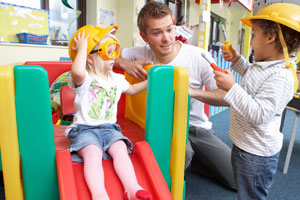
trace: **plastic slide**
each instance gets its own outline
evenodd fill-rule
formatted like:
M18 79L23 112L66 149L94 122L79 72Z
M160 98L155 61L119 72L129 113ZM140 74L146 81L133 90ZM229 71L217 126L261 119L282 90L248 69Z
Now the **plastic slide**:
M10 88L5 96L2 107L7 107L6 102L13 102L5 97L15 98L15 110L10 105L12 117L16 119L17 139L11 140L11 137L4 137L4 134L11 134L12 130L1 131L0 138L1 144L10 142L10 146L1 145L2 159L6 199L14 199L18 195L17 199L40 200L68 199L73 200L80 199L91 200L89 191L84 180L82 163L72 163L70 154L67 150L69 142L63 134L65 127L52 124L49 87L55 78L47 70L50 66L56 77L70 68L70 63L65 62L59 73L55 70L60 63L47 62L43 63L33 62L22 65L12 67L2 73L0 78L2 82L7 76L9 81L5 84L5 88ZM146 109L150 111L146 119L146 132L140 127L128 119L120 117L118 112L118 121L124 133L134 144L134 150L130 157L134 166L139 183L146 189L151 192L154 200L184 199L183 179L184 163L184 155L186 131L187 100L182 108L176 109L176 104L184 101L176 99L177 88L170 79L170 71L173 77L173 67L159 67L149 72L150 76L147 97L149 93L153 99L159 100L161 96L167 94L168 98L162 97L166 102L150 100L154 104ZM113 169L111 159L103 162L105 174L105 185L111 199L124 199L124 190L118 178ZM171 92L165 93L165 87L150 87L155 81L158 85L158 80L153 79L158 74L169 82L166 88ZM18 174L10 179L10 169L14 168L16 172L20 169L19 161L21 161L21 178ZM15 148L15 157L5 156L10 147L18 145L19 149ZM14 192L16 183L21 181L23 186L18 193ZM174 82L180 74L182 70L174 70ZM178 95L178 97L187 95L186 86L179 91L186 91L185 95ZM172 153L171 147L175 147L175 151L180 153ZM163 110L166 106L168 108L167 112ZM179 120L178 116L186 116ZM175 97L170 103L169 98ZM188 77L185 71L183 76ZM189 83L187 79L183 81ZM175 133L177 129L179 134Z
M138 182L153 195L153 199L157 199L165 200L172 199L172 197L161 173L150 147L146 141L136 142L134 146L134 150L130 157L134 166ZM83 164L76 163L72 163L70 153L67 151L57 151L56 153L57 169L59 186L60 196L60 200L86 200L91 199L90 193L84 180L83 171ZM113 168L112 160L103 161L103 165L105 177L105 186L111 200L119 200L124 199L124 190L122 185Z

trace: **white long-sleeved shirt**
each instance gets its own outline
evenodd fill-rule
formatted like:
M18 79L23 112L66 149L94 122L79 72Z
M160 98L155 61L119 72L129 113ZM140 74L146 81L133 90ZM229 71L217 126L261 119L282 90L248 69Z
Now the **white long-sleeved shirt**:
M240 148L250 153L260 156L271 156L279 152L282 146L283 136L279 130L280 126L282 113L286 105L293 98L294 80L292 70L285 67L285 60L281 60L266 62L258 62L251 65L243 58L241 57L239 61L231 68L240 74L243 78L240 85L236 84L230 89L224 98L226 102L230 104L231 110L230 131L229 135L233 143ZM295 68L294 59L293 64Z

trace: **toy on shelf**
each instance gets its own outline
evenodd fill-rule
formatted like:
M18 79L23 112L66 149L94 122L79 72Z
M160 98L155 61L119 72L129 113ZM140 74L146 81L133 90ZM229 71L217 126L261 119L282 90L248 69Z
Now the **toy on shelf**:
M32 44L47 45L48 40L48 36L50 35L37 35L30 33L19 33L15 35L18 37L20 43Z

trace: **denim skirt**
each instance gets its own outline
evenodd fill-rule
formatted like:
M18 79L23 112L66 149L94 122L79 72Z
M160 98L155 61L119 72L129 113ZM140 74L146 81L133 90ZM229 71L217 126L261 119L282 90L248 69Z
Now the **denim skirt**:
M69 150L72 156L72 161L77 162L83 162L83 160L77 151L89 145L95 145L99 147L102 151L103 155L103 160L111 159L111 156L107 152L108 148L115 142L119 140L123 140L127 146L128 153L130 154L132 150L132 144L129 139L122 134L120 126L117 124L102 124L100 125L94 126L78 125L70 130L68 137L71 143Z

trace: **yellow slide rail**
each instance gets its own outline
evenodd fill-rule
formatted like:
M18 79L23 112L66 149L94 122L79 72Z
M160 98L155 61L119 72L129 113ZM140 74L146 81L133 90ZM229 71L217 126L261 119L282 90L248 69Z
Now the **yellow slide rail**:
M5 187L5 192L6 200L23 200L24 196L22 184L21 180L20 167L20 163L19 148L17 130L16 114L15 105L15 92L14 71L13 67L7 66L0 66L0 130L0 142L2 165L3 175Z

